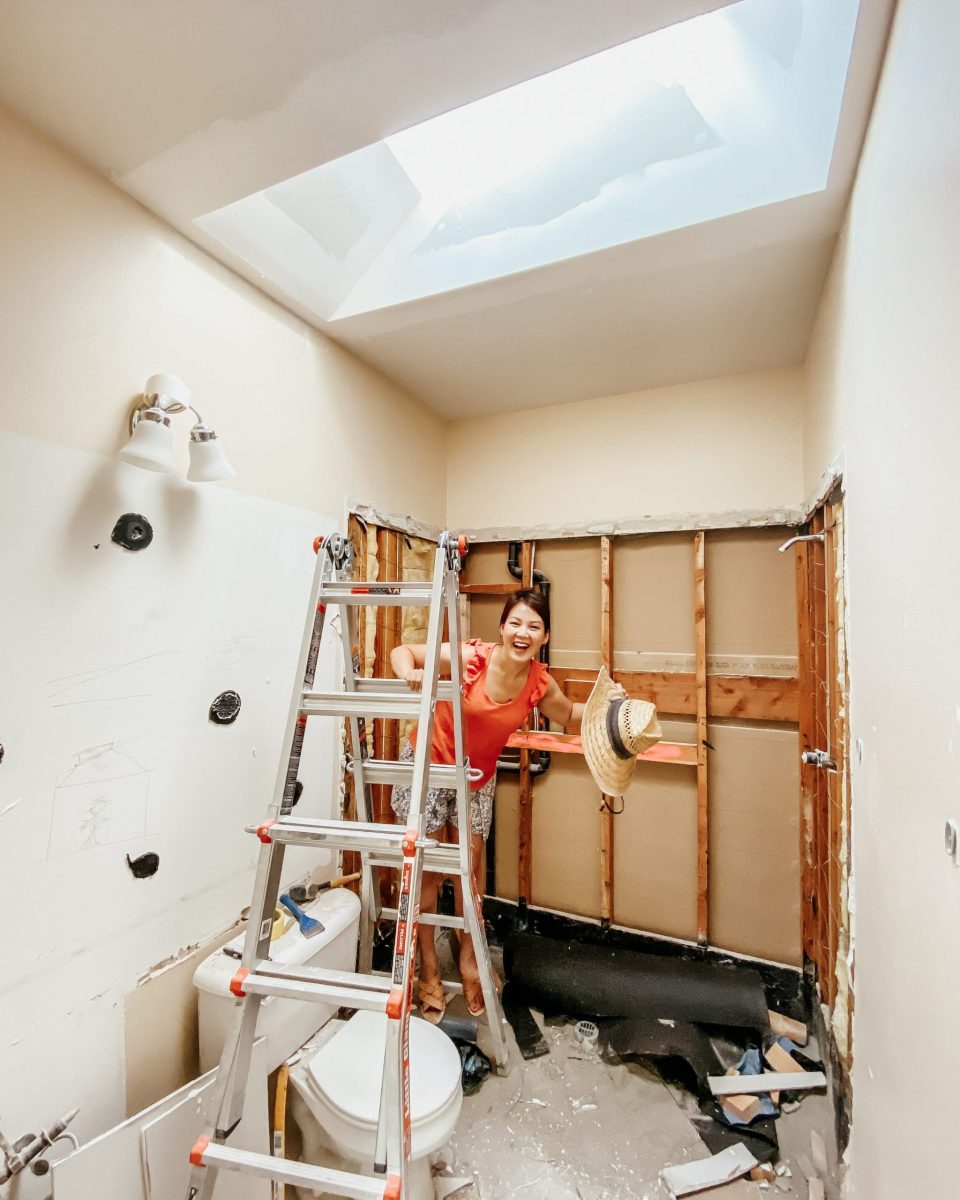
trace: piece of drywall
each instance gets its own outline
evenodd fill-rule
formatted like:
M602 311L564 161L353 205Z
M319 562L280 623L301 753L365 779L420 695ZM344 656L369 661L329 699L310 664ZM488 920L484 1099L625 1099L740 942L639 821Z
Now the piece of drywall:
M796 675L797 649L796 582L793 550L780 554L777 548L795 532L789 529L766 529L710 532L705 547L708 594L708 650L711 660L754 658L760 660L778 659L784 674ZM768 663L769 673L779 673ZM744 584L750 595L744 595Z
M790 965L801 965L801 889L799 847L799 747L797 729L753 726L736 723L711 722L709 733L710 834L710 941L723 948Z
M454 528L575 524L681 513L792 507L801 503L803 374L798 368L725 377L560 405L458 421L450 426L447 455L447 520ZM528 459L521 478L515 454L498 452L501 446L525 447ZM516 499L522 489L522 513Z
M848 1200L900 1200L905 1196L948 1196L955 1190L949 1153L960 1121L960 1098L954 1088L941 1089L930 1105L929 1046L936 1043L938 1068L950 1079L960 1067L958 1043L941 1032L953 1029L960 978L960 871L943 852L944 823L958 814L958 757L960 753L960 652L956 613L960 575L954 542L960 518L957 476L960 283L957 196L960 189L960 75L957 70L960 10L953 0L899 0L857 181L809 352L805 451L807 491L840 455L844 465L853 853L853 946L843 973L855 972L852 1069L854 1110L846 1185Z
M334 527L334 518L212 486L198 487L89 452L5 432L0 435L0 541L4 548L4 585L0 592L0 628L4 629L0 730L5 752L0 768L0 870L8 911L23 916L11 925L2 982L5 1037L0 1045L0 1078L18 1082L4 1097L4 1131L18 1136L79 1105L74 1131L85 1140L124 1118L126 1085L134 1096L150 1090L154 1066L142 1080L126 1056L126 1017L146 1037L146 1012L127 996L163 967L232 923L249 901L258 843L243 827L261 819L272 796L314 566L313 537ZM335 812L333 722L309 729L299 775L305 786L298 812L323 817ZM144 983L142 998L156 1023L150 1046L155 1054L183 1054L183 1019ZM149 547L133 553L110 541L115 521L126 511L147 517L155 533ZM227 688L238 692L242 706L234 724L217 725L208 718L212 699ZM286 880L324 862L334 872L330 854L298 850L284 860ZM332 622L324 635L318 678L332 682L336 633ZM160 868L150 877L136 879L126 859L156 852Z
M124 997L124 1055L126 1116L133 1116L198 1077L200 1073L198 1011L198 993L193 984L193 975L202 960L237 935L237 927L231 925L195 949L178 957L166 967L146 973Z

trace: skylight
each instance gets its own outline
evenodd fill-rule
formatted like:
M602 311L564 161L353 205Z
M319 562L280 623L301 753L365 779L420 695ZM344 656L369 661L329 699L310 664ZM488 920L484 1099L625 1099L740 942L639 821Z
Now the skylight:
M827 182L859 0L744 0L608 50L461 107L205 215L196 223L323 320L333 321L524 271L820 190Z

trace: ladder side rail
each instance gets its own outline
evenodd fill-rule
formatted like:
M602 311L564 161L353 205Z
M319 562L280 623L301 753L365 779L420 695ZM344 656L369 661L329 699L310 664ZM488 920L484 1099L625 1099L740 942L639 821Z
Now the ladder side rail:
M409 1076L409 1031L424 855L421 843L425 834L425 802L428 782L443 630L443 600L448 564L447 544L448 534L443 534L436 553L431 594L425 661L407 828L407 847L402 868L394 946L393 981L401 990L403 1000L400 1016L388 1019L374 1170L400 1175L404 1195L407 1187L411 1139L410 1085Z

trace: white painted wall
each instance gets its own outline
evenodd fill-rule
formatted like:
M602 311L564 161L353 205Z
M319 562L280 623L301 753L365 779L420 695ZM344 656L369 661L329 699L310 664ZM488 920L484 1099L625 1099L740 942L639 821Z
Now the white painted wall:
M148 968L231 923L249 898L256 842L242 828L263 814L272 790L303 623L314 536L342 523L347 495L440 524L445 513L442 424L396 387L215 263L127 197L13 117L0 111L0 640L0 744L0 911L6 936L0 987L0 1127L12 1138L81 1105L75 1130L84 1141L125 1117L124 998ZM182 374L239 473L229 484L199 486L138 470L116 460L132 400L155 370ZM304 771L306 811L332 811L332 748L330 732L316 736ZM110 542L112 525L124 511L143 512L155 526L155 544L137 555ZM206 717L211 698L228 686L240 691L244 706L234 727L214 727ZM159 873L137 882L124 861L149 849L160 853ZM46 1196L50 1185L27 1174L17 1200ZM158 1045L178 1034L180 1013L160 1016ZM185 449L189 420L175 418L175 433ZM303 857L288 861L290 876L304 871Z
M960 10L952 0L900 0L876 105L844 234L836 256L808 364L810 396L805 427L805 470L808 489L841 448L846 459L851 737L862 740L862 763L853 755L856 993L854 1024L854 1111L848 1196L857 1200L900 1200L908 1195L947 1199L957 1191L952 1149L960 1121L960 1097L953 1086L937 1086L960 1069L954 1029L960 981L960 872L942 853L944 819L960 814L960 644L957 632L958 573L954 534L960 523L958 477L960 346L957 329L960 300L958 197L960 193L960 78L955 67L960 40Z
M774 508L799 505L801 499L803 375L798 369L747 374L599 398L588 401L460 421L448 428L447 520L453 528L556 524L682 513Z

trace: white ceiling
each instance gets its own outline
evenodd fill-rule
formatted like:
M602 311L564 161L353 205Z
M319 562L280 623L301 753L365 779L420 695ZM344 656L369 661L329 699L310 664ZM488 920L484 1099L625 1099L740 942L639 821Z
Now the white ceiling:
M724 6L726 0L497 0L356 0L348 4L279 0L5 0L0 6L0 98L207 249L449 417L542 405L799 362L855 170L894 0L862 0L827 187L804 196L475 285L327 323L280 290L194 223L202 215L475 99L666 25Z

